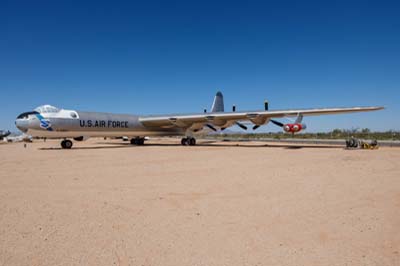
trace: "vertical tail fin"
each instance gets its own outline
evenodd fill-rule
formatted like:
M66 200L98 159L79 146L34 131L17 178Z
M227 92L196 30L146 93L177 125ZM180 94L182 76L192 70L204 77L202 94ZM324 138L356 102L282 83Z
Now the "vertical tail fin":
M221 92L219 91L218 91L215 96L214 99L211 109L211 112L224 112L224 107L223 96Z

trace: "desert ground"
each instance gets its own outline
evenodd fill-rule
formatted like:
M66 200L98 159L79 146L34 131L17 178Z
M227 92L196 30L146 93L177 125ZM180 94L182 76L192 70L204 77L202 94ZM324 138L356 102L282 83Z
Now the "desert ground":
M119 140L92 139L85 142L75 142L72 150L60 150L59 141L36 141L24 147L24 143L0 144L0 265L220 265L330 265L400 265L400 148L381 148L377 150L346 150L341 147L309 145L222 142L200 141L198 146L181 146L178 139L151 140L144 146L133 146Z

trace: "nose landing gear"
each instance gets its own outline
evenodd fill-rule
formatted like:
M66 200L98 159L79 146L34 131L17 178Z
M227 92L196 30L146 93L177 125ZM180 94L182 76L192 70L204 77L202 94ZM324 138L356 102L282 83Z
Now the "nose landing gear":
M181 140L181 144L185 146L187 145L191 146L195 146L196 144L196 139L192 137L188 137L186 138L182 138Z
M73 142L70 140L63 140L61 143L61 147L64 149L71 149L73 145Z

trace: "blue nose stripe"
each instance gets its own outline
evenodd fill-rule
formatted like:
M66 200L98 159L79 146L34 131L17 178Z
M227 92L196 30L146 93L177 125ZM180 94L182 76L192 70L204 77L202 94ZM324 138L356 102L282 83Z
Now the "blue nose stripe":
M51 123L42 116L43 115L38 114L36 115L40 122L40 127L49 131L53 131L52 126L51 128Z

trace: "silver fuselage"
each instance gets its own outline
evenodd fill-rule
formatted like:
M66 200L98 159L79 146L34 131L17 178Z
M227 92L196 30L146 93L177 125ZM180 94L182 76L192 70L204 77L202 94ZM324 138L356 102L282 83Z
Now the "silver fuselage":
M137 115L92 112L87 112L62 109L56 112L40 112L35 111L22 114L16 119L16 126L22 131L34 137L47 138L57 138L98 137L119 137L123 136L132 137L157 136L167 136L184 135L185 131L179 128L174 128L146 127L141 124Z

